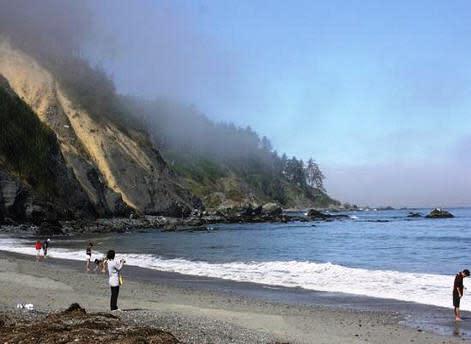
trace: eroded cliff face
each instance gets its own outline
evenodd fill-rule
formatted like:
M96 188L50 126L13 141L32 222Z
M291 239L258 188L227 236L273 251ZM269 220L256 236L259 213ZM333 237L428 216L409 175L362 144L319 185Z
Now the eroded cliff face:
M18 222L31 222L39 226L42 222L51 223L56 223L60 220L82 219L92 218L96 215L93 208L85 194L81 190L74 177L70 175L60 160L57 164L59 168L55 173L57 184L62 186L58 193L46 195L38 192L26 182L3 167L5 166L0 166L0 223Z
M0 223L4 221L6 218L23 219L27 218L32 212L32 201L29 188L25 185L17 178L2 170L0 170Z
M97 120L69 97L50 73L32 58L24 53L14 49L6 41L0 41L0 72L8 81L13 91L32 108L39 118L53 130L57 136L63 157L99 215L114 215L125 213L130 207L141 213L177 215L187 212L193 207L194 199L189 192L179 185L157 150L152 147L144 134L129 130L125 132L110 120Z
M0 222L17 221L30 221L37 224L44 222L55 222L60 219L73 219L94 217L96 213L87 196L83 191L73 173L66 165L55 134L40 122L36 115L15 93L11 88L7 80L0 73Z

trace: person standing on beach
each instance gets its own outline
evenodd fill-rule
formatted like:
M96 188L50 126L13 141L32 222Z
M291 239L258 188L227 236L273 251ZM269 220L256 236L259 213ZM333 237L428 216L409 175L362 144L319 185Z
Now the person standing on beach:
M111 311L119 310L117 303L119 292L120 285L122 285L121 269L122 269L125 262L122 258L119 262L115 258L115 251L110 249L107 253L107 264L109 276L109 284L111 289L111 293L110 306Z
M48 248L50 240L49 237L48 239L44 241L42 245L44 256L45 259L46 257L48 252Z
M89 272L90 270L90 265L92 254L92 250L93 244L94 243L90 242L89 243L86 250L86 271Z
M42 245L40 241L38 240L37 240L35 245L36 255L36 261L40 261L41 259L41 253Z
M460 299L462 298L464 291L463 279L470 276L470 272L467 268L461 272L458 273L455 277L453 291L453 302L455 318L456 321L462 321L461 316L459 306L460 308Z

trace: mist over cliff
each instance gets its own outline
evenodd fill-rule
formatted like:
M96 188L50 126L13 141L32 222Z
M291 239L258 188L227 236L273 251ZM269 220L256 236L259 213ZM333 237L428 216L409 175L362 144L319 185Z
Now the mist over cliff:
M49 0L42 2L20 0L14 3L2 0L0 4L0 73L6 80L9 89L30 108L29 113L35 114L56 136L64 166L74 173L67 177L88 199L91 216L113 216L129 213L181 215L189 214L193 208L216 207L231 207L243 204L258 204L274 201L287 207L327 206L335 202L326 195L323 186L323 174L313 159L308 162L278 154L273 148L268 138L259 136L250 126L239 127L229 123L215 122L192 105L188 105L176 88L170 87L160 94L161 88L156 87L156 96L151 100L138 93L131 96L118 94L112 77L100 66L94 66L91 61L97 53L119 54L113 41L103 44L107 32L98 23L105 18L96 17L93 3ZM33 174L15 167L7 157L2 165L14 177L29 185ZM59 194L47 190L34 199L46 199L52 207L61 202ZM163 27L157 41L164 42L170 38ZM175 72L176 84L181 84L181 74L176 65ZM162 26L174 23L169 15L163 17ZM154 69L148 71L152 74L165 69L167 65L158 66ZM200 67L188 71L188 79L192 79L192 74ZM167 70L165 78L172 79L172 70ZM173 56L167 50L167 58L177 58L181 52ZM16 138L10 135L5 148ZM14 196L10 203L19 201Z

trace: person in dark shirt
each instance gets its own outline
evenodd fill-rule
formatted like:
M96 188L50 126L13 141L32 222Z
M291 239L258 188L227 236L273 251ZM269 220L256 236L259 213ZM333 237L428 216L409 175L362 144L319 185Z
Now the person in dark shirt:
M50 241L50 239L48 239L44 241L42 246L44 255L44 258L46 258L48 252L48 248Z
M458 273L455 277L453 291L453 302L455 318L456 321L462 321L461 316L459 306L460 308L460 299L462 298L464 291L463 279L470 276L470 272L467 268L461 272Z
M90 264L92 257L92 251L93 243L91 242L90 241L86 249L86 271L89 272L90 270Z

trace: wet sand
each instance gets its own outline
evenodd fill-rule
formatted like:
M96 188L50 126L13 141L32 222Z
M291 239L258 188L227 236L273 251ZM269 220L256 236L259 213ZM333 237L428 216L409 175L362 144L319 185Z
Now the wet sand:
M458 343L469 342L471 317L455 327L451 310L403 302L337 294L306 291L301 289L277 288L249 283L242 283L168 273L127 266L124 271L125 282L120 292L119 305L124 311L118 314L123 321L135 324L150 325L170 331L184 343L273 343L278 342L301 343ZM91 311L107 311L109 306L109 291L106 274L85 273L84 262L52 259L37 264L32 257L0 252L0 311L17 313L16 303L33 303L38 314L66 309L74 301Z

